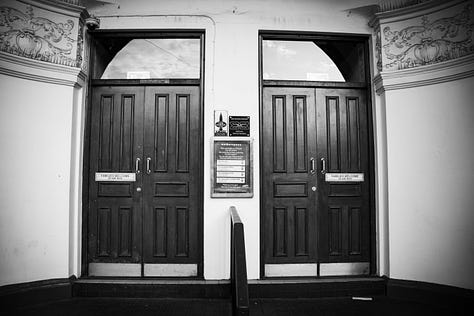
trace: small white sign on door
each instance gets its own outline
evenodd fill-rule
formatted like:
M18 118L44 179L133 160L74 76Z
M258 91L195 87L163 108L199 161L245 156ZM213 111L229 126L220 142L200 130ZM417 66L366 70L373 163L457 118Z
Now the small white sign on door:
M136 180L136 174L134 173L101 173L97 172L96 174L95 172L95 181L98 182L135 182Z
M328 182L363 182L364 180L364 173L326 173L325 176L325 181Z

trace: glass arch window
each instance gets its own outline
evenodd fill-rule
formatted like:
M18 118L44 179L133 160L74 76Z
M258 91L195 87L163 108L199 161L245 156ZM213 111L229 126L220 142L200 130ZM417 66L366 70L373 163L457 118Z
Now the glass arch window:
M200 78L200 39L166 38L153 39L150 38L132 39L116 53L112 60L107 65L99 79L160 79L164 78L177 79L196 79Z
M317 41L263 40L263 80L287 80L310 81L345 82L365 82L364 49L363 43L359 42L325 41Z

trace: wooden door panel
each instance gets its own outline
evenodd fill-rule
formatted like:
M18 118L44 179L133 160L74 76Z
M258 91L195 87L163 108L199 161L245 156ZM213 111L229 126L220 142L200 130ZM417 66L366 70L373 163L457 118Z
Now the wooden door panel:
M149 171L144 179L144 234L153 238L144 238L144 263L198 263L200 254L198 227L200 208L199 192L200 144L196 136L200 134L200 120L199 87L147 87L146 95L145 140L145 159L149 160Z
M316 232L315 193L311 190L315 183L316 179L310 172L310 157L316 157L316 143L315 134L310 131L315 129L314 89L300 88L264 88L264 95L262 128L264 145L262 155L264 207L265 217L265 263L313 262L316 257Z
M154 164L152 165L154 172L168 172L168 140L169 118L169 94L155 94L154 107L155 121L154 127L155 127L153 136L155 145L153 158Z
M175 155L176 159L175 164L175 172L180 173L189 173L189 162L190 154L189 150L190 140L190 112L191 94L176 94L176 117L175 122L176 126L175 143ZM194 111L198 110L196 101ZM193 112L194 115L198 114L197 112ZM197 99L197 94L195 94L195 98Z
M329 256L334 256L339 257L348 254L352 256L361 254L361 226L362 222L361 213L362 213L360 205L349 205L346 203L341 204L329 204L327 210L327 225L320 230L323 234L327 229L328 241L328 250Z
M369 218L368 219L369 210L366 203L342 201L329 202L326 209L323 209L320 215L320 223L321 221L320 232L321 236L320 251L321 262L365 262L369 261L369 234L368 230Z
M327 173L364 173L364 182L325 182L325 174L320 172L318 176L319 188L319 224L320 232L319 253L321 262L354 262L369 261L369 240L370 236L369 217L369 174L367 120L367 103L365 95L365 91L353 89L316 89L318 149L318 159L326 158Z
M270 125L265 128L265 140L269 142L267 148L271 148L273 150L266 155L271 154L273 165L273 173L286 173L287 169L287 117L286 112L287 107L286 102L287 98L286 95L273 95L271 91L266 90L265 100L267 103L271 100L271 104L266 104L263 115L265 120L272 120Z
M326 128L327 140L327 150L328 172L359 172L362 168L362 160L361 153L365 153L367 149L367 141L361 143L360 138L367 135L362 135L361 123L366 130L365 107L365 98L356 91L337 89L339 90L323 90L319 93L323 94L318 101L325 109L321 108L320 113L325 113L325 121L321 121L321 128Z
M273 246L269 255L272 259L267 262L275 263L308 262L310 256L314 257L315 249L310 249L310 245L315 244L310 240L315 238L315 236L310 236L309 231L311 224L310 220L314 220L310 210L304 205L298 205L278 204L272 211L272 226L268 227L269 233L272 237L272 244Z
M143 98L144 90L136 87L93 87L91 126L90 172L89 194L90 198L88 219L89 247L89 262L124 263L140 262L140 255L141 242L141 218L139 198L135 192L137 184L141 182L141 177L137 174L137 182L95 182L95 172L134 172L134 165L135 157L141 157L142 144Z
M324 274L331 273L331 269L350 274L355 271L350 263L366 267L370 257L369 178L367 103L365 91L356 89L297 88L265 87L263 91L262 124L262 165L264 252L264 264L304 263L320 263L320 267L324 268ZM325 182L325 173L363 173L365 178L364 182Z
M140 275L140 264L155 263L159 265L146 265L141 269L147 275L197 276L201 256L199 229L201 209L200 191L201 145L201 114L199 86L160 87L105 86L93 88L91 123L91 135L88 233L89 261L93 266L92 275ZM135 171L137 159L140 159L135 182L95 182L95 172L131 173Z

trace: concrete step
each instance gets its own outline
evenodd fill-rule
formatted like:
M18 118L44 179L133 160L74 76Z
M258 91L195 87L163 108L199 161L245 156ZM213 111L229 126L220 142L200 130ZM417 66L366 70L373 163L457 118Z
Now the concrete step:
M81 278L74 281L72 285L72 293L73 297L117 297L140 298L176 298L174 299L187 298L218 299L228 299L231 297L230 286L230 281L183 280L175 279L144 279L122 278Z
M89 278L81 278L73 282L73 297L120 297L143 298L193 298L226 299L231 297L230 281L185 280L173 279L137 279ZM371 277L339 277L333 278L305 279L307 278L283 279L248 280L249 298L307 298L340 297L375 295L385 295L386 282L383 278Z
M270 279L249 281L249 298L314 298L337 297L368 296L378 296L386 294L386 283L385 279L378 277L335 277L331 278L305 279L300 278L290 279Z

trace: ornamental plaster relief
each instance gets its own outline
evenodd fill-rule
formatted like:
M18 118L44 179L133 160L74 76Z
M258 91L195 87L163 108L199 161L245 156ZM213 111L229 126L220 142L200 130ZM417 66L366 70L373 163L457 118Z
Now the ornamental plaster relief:
M472 1L451 1L454 5L445 4L439 6L439 2L432 2L438 6L429 5L418 11L410 10L399 10L399 14L394 11L388 15L384 13L378 14L377 21L374 26L374 31L376 38L376 50L378 71L393 71L440 63L469 55L474 53L474 36L473 32L474 24L474 13Z
M383 67L382 64L381 53L382 55L381 37L380 26L377 26L374 31L375 39L375 50L376 66L377 72L381 72Z
M43 2L36 5L35 1L27 1L23 2L10 0L2 1L0 8L0 51L23 57L71 67L81 67L83 58L83 43L84 25L80 10L75 8L69 12L63 8L59 9L53 4L48 7Z

